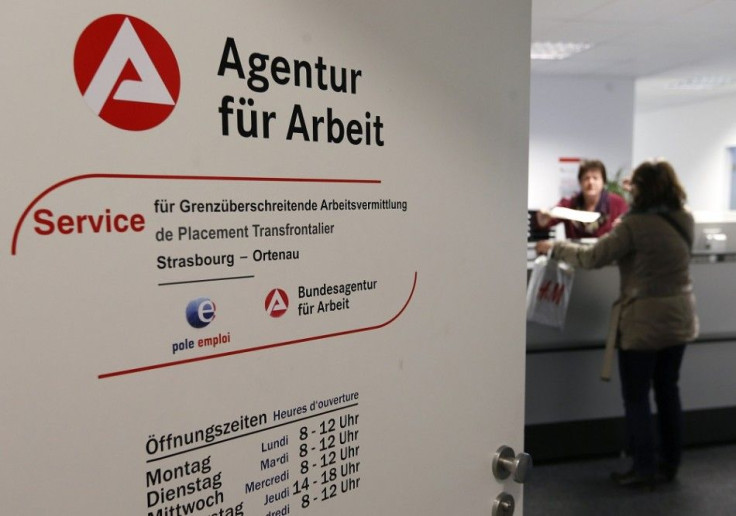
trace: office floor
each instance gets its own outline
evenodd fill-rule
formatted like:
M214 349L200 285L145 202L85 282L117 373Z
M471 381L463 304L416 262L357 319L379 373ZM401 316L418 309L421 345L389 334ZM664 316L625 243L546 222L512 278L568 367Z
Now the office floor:
M679 476L672 484L659 484L653 493L617 487L609 479L610 471L627 471L629 464L627 459L609 458L534 466L531 480L525 485L524 516L606 516L633 515L662 516L725 516L736 515L736 444L703 448L694 448L685 450Z

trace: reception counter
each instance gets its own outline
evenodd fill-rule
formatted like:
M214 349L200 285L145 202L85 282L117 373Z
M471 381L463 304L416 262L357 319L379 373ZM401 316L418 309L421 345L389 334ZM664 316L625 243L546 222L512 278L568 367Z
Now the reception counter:
M534 324L527 324L526 411L526 449L538 461L617 453L623 441L623 410L618 379L614 377L609 383L599 379L611 303L618 297L619 280L617 267L610 266L595 270L576 270L565 327L559 330ZM680 384L685 416L685 445L736 441L736 309L733 298L736 293L736 254L695 254L691 269L701 326L700 337L687 349L682 367Z

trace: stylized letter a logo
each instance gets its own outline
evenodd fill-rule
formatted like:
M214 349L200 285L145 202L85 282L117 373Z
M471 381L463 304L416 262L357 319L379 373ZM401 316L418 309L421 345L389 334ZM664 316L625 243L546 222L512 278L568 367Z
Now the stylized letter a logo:
M155 29L140 19L123 15L110 15L96 20L86 28L80 37L76 47L74 65L77 83L85 101L96 114L109 123L122 129L135 130L149 129L163 122L173 110L178 99L180 83L178 65L175 57L168 44Z

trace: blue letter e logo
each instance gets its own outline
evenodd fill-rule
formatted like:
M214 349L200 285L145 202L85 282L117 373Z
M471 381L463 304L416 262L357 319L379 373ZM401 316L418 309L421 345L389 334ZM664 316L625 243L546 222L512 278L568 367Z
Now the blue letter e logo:
M202 297L189 302L186 308L186 317L189 324L195 328L202 328L207 326L215 317L215 312L216 308L214 303L210 299Z

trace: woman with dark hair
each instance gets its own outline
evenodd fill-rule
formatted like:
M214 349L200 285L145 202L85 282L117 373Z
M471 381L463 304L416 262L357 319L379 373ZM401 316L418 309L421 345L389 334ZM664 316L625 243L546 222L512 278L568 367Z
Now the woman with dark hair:
M553 218L547 210L541 210L536 213L536 221L538 226L543 229L548 228L560 222L564 222L566 239L597 238L609 232L618 218L627 212L628 206L624 198L606 190L607 178L605 165L599 160L586 160L581 162L578 172L578 180L581 191L572 197L561 199L557 206L582 211L598 212L600 216L597 220L587 223Z
M671 165L663 160L652 160L640 164L633 173L630 183L632 198L631 209L611 231L594 245L587 246L566 242L556 242L539 247L540 252L551 251L552 257L582 268L596 268L616 262L620 273L620 296L613 306L602 377L609 380L614 348L618 348L619 370L622 387L629 450L633 459L633 467L629 472L612 474L612 479L619 485L653 488L657 480L670 481L675 478L680 463L681 451L682 413L678 386L679 372L686 344L697 336L698 326L689 267L694 228L693 217L684 205L686 195ZM658 428L656 433L649 401L649 392L653 386L658 412ZM659 436L659 464L657 460L655 436Z

